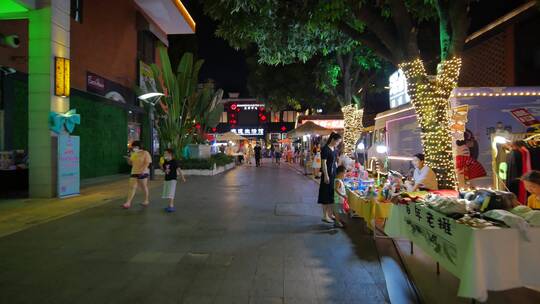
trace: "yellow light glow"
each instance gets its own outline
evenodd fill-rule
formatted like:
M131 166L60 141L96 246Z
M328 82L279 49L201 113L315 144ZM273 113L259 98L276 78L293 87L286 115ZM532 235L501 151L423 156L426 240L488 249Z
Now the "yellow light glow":
M70 96L70 60L66 58L59 57L55 57L55 96L68 97Z
M194 33L196 30L196 24L194 20L191 16L186 8L180 0L173 0L174 3L179 10L182 15L190 27L193 31Z
M413 106L417 115L419 125L421 129L421 139L427 165L435 171L441 189L456 189L456 179L454 161L452 153L452 138L450 132L450 122L448 113L449 107L448 98L453 90L457 85L461 63L460 57L442 62L440 69L435 78L435 81L430 80L427 74L423 63L421 59L417 59L399 65L406 75L408 84L408 91ZM463 96L482 96L480 92L463 93Z

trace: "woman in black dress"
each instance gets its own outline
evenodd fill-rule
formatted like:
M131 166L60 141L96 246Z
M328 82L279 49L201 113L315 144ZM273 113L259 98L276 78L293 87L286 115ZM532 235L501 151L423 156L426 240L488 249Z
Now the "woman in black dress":
M336 161L336 153L335 148L340 144L342 137L336 133L332 133L329 137L326 145L321 149L321 170L322 174L318 198L318 203L322 205L323 216L322 221L329 223L334 223L331 218L332 212L332 206L334 202L334 182L337 166Z

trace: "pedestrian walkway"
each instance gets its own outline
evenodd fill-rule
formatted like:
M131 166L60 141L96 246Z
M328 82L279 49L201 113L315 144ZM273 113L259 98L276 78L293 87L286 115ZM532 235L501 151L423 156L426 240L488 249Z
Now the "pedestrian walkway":
M8 235L41 224L94 207L99 206L106 203L126 196L127 175L116 175L86 180L81 184L81 195L63 199L54 198L50 199L22 199L0 200L0 237Z
M270 303L388 303L386 286L373 240L362 224L354 221L347 231L333 229L320 221L320 211L315 202L318 185L286 166L279 167L265 163L262 168L243 166L222 175L210 177L190 177L187 183L178 186L177 212L169 215L163 212L158 190L154 189L150 208L136 207L129 210L120 210L121 199L115 199L101 205L0 238L0 303Z

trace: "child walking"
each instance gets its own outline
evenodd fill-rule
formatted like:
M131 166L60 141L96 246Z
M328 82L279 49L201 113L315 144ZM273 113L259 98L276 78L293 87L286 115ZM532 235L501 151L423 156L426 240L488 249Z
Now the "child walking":
M162 198L164 199L168 199L169 203L165 210L167 213L175 212L174 201L177 182L177 177L178 173L184 183L186 181L182 171L181 170L176 159L174 157L174 151L171 149L166 149L164 155L165 160L162 166L163 170L165 174L165 179L163 187Z
M336 169L336 175L334 189L334 214L335 220L334 227L339 228L346 228L341 218L344 213L344 202L346 199L346 192L344 183L342 179L344 178L346 170L345 166L341 165Z

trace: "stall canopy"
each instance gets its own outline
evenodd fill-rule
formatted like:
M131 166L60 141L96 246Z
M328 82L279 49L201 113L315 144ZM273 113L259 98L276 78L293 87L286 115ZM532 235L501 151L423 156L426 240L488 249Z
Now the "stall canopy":
M216 134L216 140L219 141L237 141L246 140L246 138L235 133L231 132L227 132L223 134Z
M327 135L329 134L333 131L331 130L318 125L311 121L308 121L301 125L295 129L287 133L287 137L292 138L296 138L301 137L305 135Z

